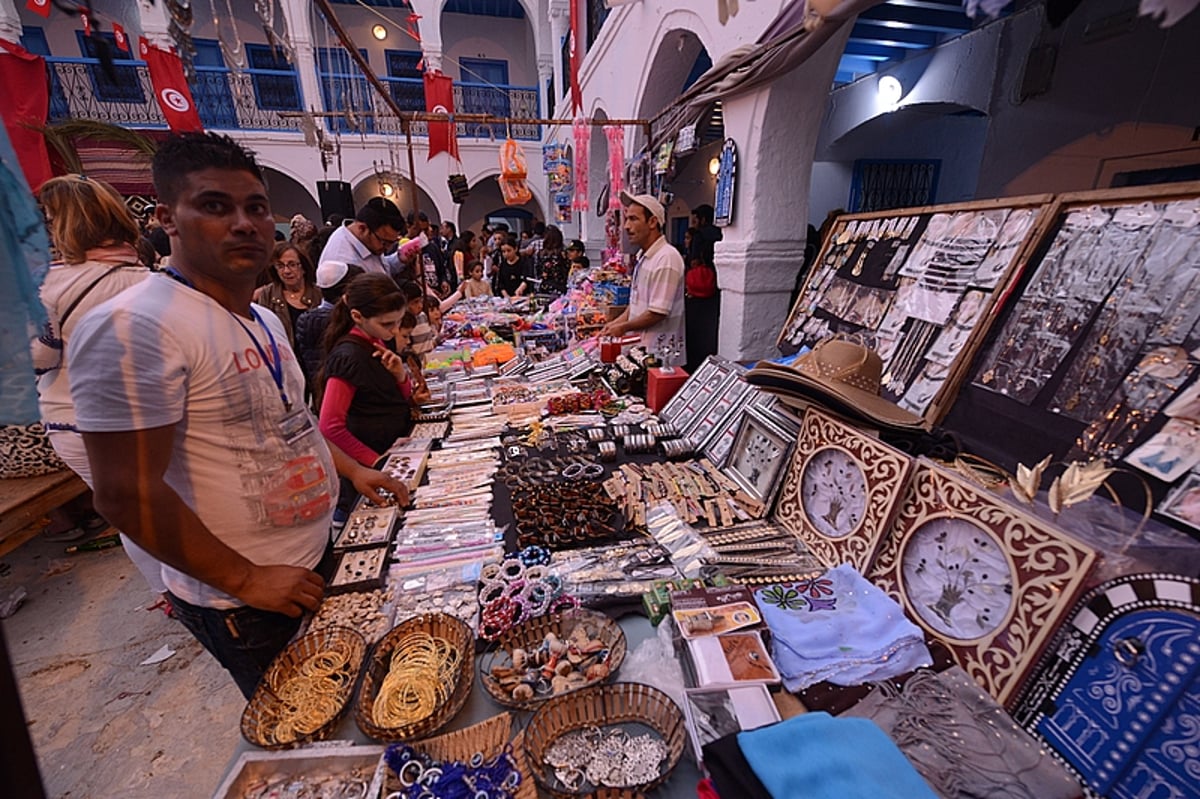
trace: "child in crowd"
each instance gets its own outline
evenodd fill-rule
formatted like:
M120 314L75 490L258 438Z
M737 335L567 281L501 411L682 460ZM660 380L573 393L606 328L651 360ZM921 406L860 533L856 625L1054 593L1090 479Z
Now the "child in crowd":
M472 299L476 297L492 297L492 287L484 277L484 264L477 259L469 262L465 268L469 278L462 283L462 294L465 299Z
M410 347L412 352L422 365L424 361L424 356L435 347L435 332L425 311L427 297L416 282L409 281L401 285L401 289L407 301L407 310L415 317L416 325L412 333ZM436 303L436 299L428 297Z
M399 350L406 346L416 321L406 310L405 297L386 274L366 273L353 279L334 308L324 339L327 355L322 372L324 390L319 418L319 430L330 441L363 465L373 465L397 439L408 434L411 427L413 384L404 360L386 344L394 339ZM356 492L344 478L338 504L339 517L348 514Z
M443 340L442 326L443 320L442 302L435 298L427 295L424 299L424 313L433 332L433 345L431 349L436 348Z

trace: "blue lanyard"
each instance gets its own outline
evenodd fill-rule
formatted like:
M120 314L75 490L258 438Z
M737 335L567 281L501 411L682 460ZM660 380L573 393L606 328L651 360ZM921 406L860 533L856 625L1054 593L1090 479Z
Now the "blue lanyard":
M260 342L252 332L236 314L230 314L251 339L265 364L275 383L286 411L290 412L291 404L284 387L282 362L280 358L278 346L269 327L265 323L257 311L252 306L251 313L256 321L266 332L271 350L272 357L268 358L267 354Z
M253 317L266 333L273 357L269 357L260 342L248 327L242 321L239 316L231 311L229 313L252 340L262 360L266 366L277 388L286 411L290 412L291 404L284 387L282 362L280 358L278 346L269 327L264 322L256 310L252 306L250 310ZM188 278L173 267L169 267L163 272L178 282L190 288L195 288Z

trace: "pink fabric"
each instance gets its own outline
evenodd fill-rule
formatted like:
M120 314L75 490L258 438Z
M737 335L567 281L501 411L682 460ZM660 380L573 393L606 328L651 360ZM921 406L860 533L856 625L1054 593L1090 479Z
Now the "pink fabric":
M623 180L625 165L624 142L624 127L616 125L603 127L608 141L609 171L609 179L610 189L608 211L620 210L622 206L620 195L624 188Z
M588 182L589 152L591 127L583 117L577 117L573 124L575 171L575 187L573 205L574 210L586 211L590 208L588 194Z
M324 437L348 455L364 465L372 466L380 456L354 436L346 426L347 414L356 392L355 386L340 378L329 378L326 383L319 419L319 429Z

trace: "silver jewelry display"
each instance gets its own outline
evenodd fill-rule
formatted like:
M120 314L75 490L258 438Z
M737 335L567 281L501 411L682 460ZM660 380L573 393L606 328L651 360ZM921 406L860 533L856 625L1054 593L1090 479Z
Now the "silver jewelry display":
M583 730L572 731L560 737L547 749L544 762L554 769L554 776L571 791L606 787L630 787L648 783L660 776L663 762L669 755L669 749L663 741L650 734L632 736L623 729L590 727Z

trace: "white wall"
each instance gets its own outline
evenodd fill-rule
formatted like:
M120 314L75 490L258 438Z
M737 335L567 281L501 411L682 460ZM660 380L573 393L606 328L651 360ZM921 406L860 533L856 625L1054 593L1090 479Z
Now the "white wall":
M827 214L832 210L841 209L845 210L848 206L850 189L853 173L852 164L832 161L817 161L813 163L809 194L809 208L808 223L819 229Z
M537 67L534 46L534 35L528 20L474 16L459 14L444 14L442 18L443 53L443 71L457 80L480 82L478 76L461 74L457 60L464 57L503 60L508 62L509 81L512 85L532 87L537 85Z

